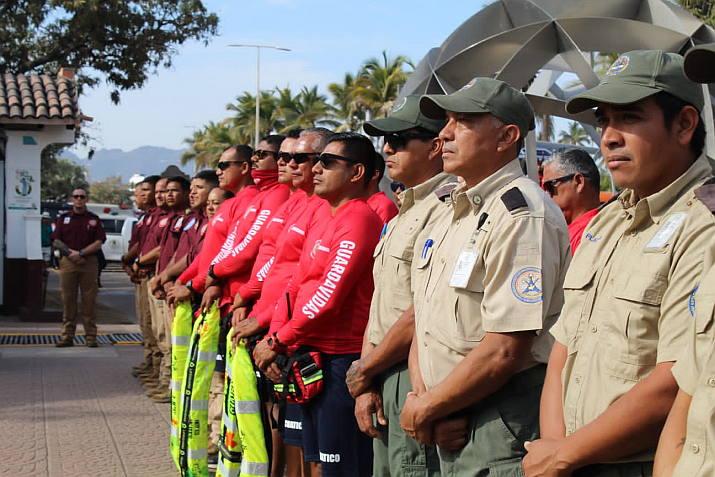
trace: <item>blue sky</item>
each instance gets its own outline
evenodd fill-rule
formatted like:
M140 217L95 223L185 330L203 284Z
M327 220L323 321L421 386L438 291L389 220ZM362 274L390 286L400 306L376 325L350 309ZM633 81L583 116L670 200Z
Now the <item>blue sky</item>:
M228 115L225 106L244 91L255 93L256 54L253 48L231 48L226 45L237 43L264 44L291 48L290 52L261 50L261 90L289 86L295 93L303 86L317 85L325 95L328 83L341 82L346 72L355 73L363 61L371 57L379 57L384 49L391 55L406 55L417 65L431 47L438 47L457 27L487 4L489 0L445 2L448 8L434 9L439 2L410 2L401 0L348 2L317 0L249 0L243 1L205 0L204 4L220 17L219 34L207 46L194 42L180 47L171 68L159 70L141 90L123 92L120 105L113 105L109 98L109 88L103 86L87 92L79 101L83 113L94 118L93 122L84 124L83 129L96 139L90 145L96 148L117 148L127 151L147 145L179 149L187 146L181 141L210 121L220 121ZM85 148L76 148L79 156L87 154Z

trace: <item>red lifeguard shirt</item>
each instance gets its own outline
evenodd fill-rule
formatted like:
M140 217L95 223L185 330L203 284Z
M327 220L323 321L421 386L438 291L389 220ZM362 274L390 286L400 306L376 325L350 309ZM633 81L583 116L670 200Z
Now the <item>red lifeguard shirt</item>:
M258 324L263 328L269 328L274 311L279 300L285 300L287 285L293 278L296 272L307 235L316 227L321 227L332 217L332 211L328 202L313 194L307 201L295 208L278 240L280 246L276 251L270 267L260 275L255 278L262 284L260 297L252 309L251 316L257 316Z
M261 191L256 197L242 218L235 225L219 253L212 262L213 274L224 282L224 297L222 304L232 301L240 286L246 283L250 278L250 273L257 256L265 228L274 214L288 198L290 194L288 187L277 183L277 172L274 178L262 180L260 187Z
M286 202L280 206L266 226L257 256L252 269L250 278L248 282L239 287L238 292L245 301L252 300L258 297L261 293L263 281L262 279L271 267L276 251L277 242L293 212L297 209L302 209L303 204L308 202L308 196L304 191L299 189L292 193Z
M368 204L382 220L384 225L387 223L399 213L399 210L394 202L382 192L378 192L366 200Z
M383 223L362 197L345 203L325 222L323 227L317 226L308 234L295 277L288 286L292 315L289 320L287 300L279 300L270 328L271 333L276 332L280 341L289 346L310 345L327 354L342 354L357 353L361 351L364 331L368 321L370 304L374 286L372 274L373 254Z
M218 210L210 222L204 237L202 252L197 258L200 262L194 267L190 266L180 277L183 284L189 280L192 280L192 288L198 292L203 293L207 273L212 261L220 251L225 241L229 231L229 227L244 214L247 208L259 192L256 186L252 185L242 189L232 198L225 201ZM196 271L190 274L186 273L192 269Z
M598 208L589 211L583 214L571 222L568 226L572 257L582 240L583 232L591 220L598 212Z

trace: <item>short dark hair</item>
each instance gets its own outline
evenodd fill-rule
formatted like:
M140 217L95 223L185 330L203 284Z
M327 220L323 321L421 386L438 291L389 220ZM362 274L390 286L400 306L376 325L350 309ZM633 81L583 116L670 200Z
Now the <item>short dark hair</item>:
M380 152L379 151L375 151L375 168L378 172L379 174L378 179L378 183L381 181L384 175L386 165L385 162L384 158Z
M143 183L147 183L154 187L156 186L156 183L162 178L158 175L151 175L149 176L144 178L144 180L139 184Z
M566 175L579 173L586 178L587 181L596 192L600 191L600 173L593 159L589 153L583 149L579 148L565 148L558 150L544 162L544 166L550 164L554 164L560 173Z
M230 150L234 150L238 160L246 161L250 161L253 154L253 147L246 145L232 145L225 148L222 153Z
M356 132L340 132L332 135L328 140L328 144L335 142L339 142L343 144L343 155L357 162L362 163L365 167L365 185L367 185L373 177L375 169L375 149L372 142L368 137Z
M698 108L691 104L669 93L662 91L655 94L653 97L656 103L663 113L666 128L670 130L676 117L685 106L693 106L697 110ZM691 151L696 158L701 155L704 149L706 138L706 129L699 110L698 111L698 118L699 120L689 145Z
M170 182L175 182L179 184L183 192L186 192L190 190L190 182L185 178L181 176L173 176L175 177L168 178L167 181L167 187Z
M197 173L195 177L196 179L200 179L204 181L208 185L210 189L218 187L218 177L216 174L215 170L204 170Z
M286 140L288 138L297 139L300 135L303 129L299 128L295 128L286 132L285 136Z
M285 136L277 134L272 134L274 135L269 135L262 138L261 141L265 141L266 142L273 148L277 151L280 149L281 144L285 138Z
M218 187L214 187L210 192L214 190L215 189L217 189L222 193L224 201L234 197L236 195L231 191L226 189L222 189Z

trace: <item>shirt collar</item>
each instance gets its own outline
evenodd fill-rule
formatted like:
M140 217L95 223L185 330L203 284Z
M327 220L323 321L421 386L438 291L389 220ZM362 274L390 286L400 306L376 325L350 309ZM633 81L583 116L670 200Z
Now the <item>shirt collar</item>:
M656 224L669 212L673 204L697 185L712 177L712 169L709 161L703 153L690 167L687 171L673 182L663 189L647 197L638 200L633 190L627 189L618 197L618 201L624 209L628 209L638 205L641 201L646 206L652 221Z
M486 199L493 193L499 190L516 179L524 176L518 158L515 158L500 169L470 189L463 183L452 191L452 199L454 204L462 206L466 201L473 209L475 213L479 210Z
M404 190L399 196L402 205L400 208L400 215L401 215L408 210L417 202L425 198L436 191L441 186L448 182L456 182L456 178L454 176L442 171L426 181L411 188Z

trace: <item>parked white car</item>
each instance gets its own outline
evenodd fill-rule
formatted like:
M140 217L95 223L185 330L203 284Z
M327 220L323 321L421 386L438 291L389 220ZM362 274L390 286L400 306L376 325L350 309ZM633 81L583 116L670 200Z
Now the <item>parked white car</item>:
M102 213L98 214L104 228L107 238L105 242L102 246L102 251L107 261L120 261L122 255L128 253L128 247L134 225L137 221L136 217L124 215L118 215Z

